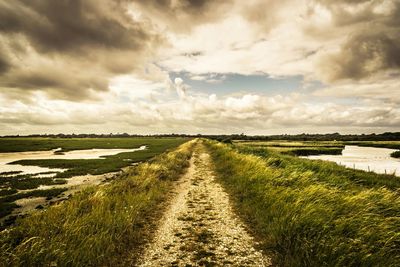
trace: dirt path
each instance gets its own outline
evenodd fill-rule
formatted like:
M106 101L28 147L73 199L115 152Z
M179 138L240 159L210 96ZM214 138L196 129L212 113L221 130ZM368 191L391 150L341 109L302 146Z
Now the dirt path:
M203 151L194 153L189 170L182 178L169 207L164 215L156 232L154 240L148 245L142 258L139 262L139 266L243 266L270 266L270 259L254 248L256 244L246 231L242 223L234 213L230 205L228 196L220 185L215 181L210 166L209 155Z

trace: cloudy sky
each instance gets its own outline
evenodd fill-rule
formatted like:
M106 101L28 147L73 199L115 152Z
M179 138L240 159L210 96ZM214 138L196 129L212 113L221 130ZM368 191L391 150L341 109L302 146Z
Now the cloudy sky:
M400 0L394 0L139 0L0 0L0 134L62 133L214 133L278 134L283 133L324 133L328 132L361 133L400 131Z

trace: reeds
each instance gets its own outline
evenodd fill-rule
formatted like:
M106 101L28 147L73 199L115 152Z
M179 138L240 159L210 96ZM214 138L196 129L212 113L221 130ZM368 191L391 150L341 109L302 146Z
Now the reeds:
M99 187L91 187L75 195L69 200L57 205L52 206L45 210L36 212L32 215L17 221L17 225L0 233L0 265L13 266L106 266L118 264L125 265L132 264L135 259L133 252L138 250L146 234L146 226L154 219L167 192L170 188L173 180L177 179L184 171L188 165L191 154L191 142L182 145L174 151L157 156L149 162L140 164L110 184Z
M400 266L400 213L399 180L394 177L347 169L329 162L315 162L284 155L263 149L250 149L239 151L226 145L208 142L208 147L211 152L218 178L232 196L238 212L254 231L266 251L273 254L273 259L278 266Z

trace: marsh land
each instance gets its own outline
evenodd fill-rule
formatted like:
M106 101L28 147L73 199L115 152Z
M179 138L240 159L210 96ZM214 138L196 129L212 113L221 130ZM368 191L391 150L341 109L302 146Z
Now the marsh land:
M23 177L27 174L5 173L4 181L15 183L4 191L3 202L17 205L21 194L30 193L21 187L54 186L51 190L61 190L76 175L96 175L115 172L105 183L90 185L74 194L67 200L50 205L21 218L0 233L0 262L6 266L23 266L55 264L61 266L137 265L142 266L226 266L368 266L400 266L400 253L400 178L393 173L381 174L370 165L370 169L359 170L350 165L342 166L328 159L361 157L363 161L391 160L398 165L398 159L390 156L388 148L399 149L400 141L347 141L227 140L222 142L206 139L138 139L127 140L94 140L63 140L65 147L52 140L52 145L44 145L43 152L60 147L66 152L76 149L131 149L146 145L146 149L112 155L99 159L36 159L19 161L18 164L69 169L62 172L54 172L51 177ZM35 192L36 195L22 195L23 199L48 197ZM313 160L304 157L330 157L325 160ZM44 185L36 183L34 179L48 179ZM27 140L31 147L39 147L34 140Z
M188 140L183 138L76 138L0 138L0 192L0 221L3 228L15 220L17 216L24 215L36 208L41 209L47 205L64 200L79 190L92 185L98 185L107 180L112 180L113 176L127 167L150 158L167 150L175 147Z

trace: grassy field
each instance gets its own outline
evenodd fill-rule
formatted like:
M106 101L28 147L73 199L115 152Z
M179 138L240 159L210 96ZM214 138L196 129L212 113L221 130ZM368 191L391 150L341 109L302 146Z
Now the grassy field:
M344 149L345 145L352 145L372 147L376 147L396 149L400 149L400 145L400 141L288 141L284 140L268 141L244 141L238 140L234 142L237 146L254 147L262 147L270 149L268 150L273 150L283 154L298 156L320 155L324 154L333 155L340 155ZM390 155L395 158L400 158L400 150L398 151L394 152Z
M209 141L208 146L218 178L233 198L237 211L255 233L265 250L273 254L274 263L280 266L400 266L400 199L399 194L400 178L393 176L383 175L348 169L330 162L312 161L279 153L267 147L244 146L243 144L231 146Z
M122 153L115 155L106 157L105 159L80 159L76 160L58 159L34 160L24 160L12 162L14 164L29 165L53 168L64 168L69 170L57 174L57 177L67 178L78 175L93 174L93 175L116 171L135 162L146 160L169 149L174 148L188 140L184 138L141 138L136 138L38 138L0 138L0 152L40 151L61 148L61 151L65 151L99 148L107 149L115 148L128 149L137 148L143 145L147 146L146 150Z
M334 155L340 155L344 149L344 145L342 142L328 141L317 142L307 141L302 142L296 141L248 141L244 142L240 141L236 141L235 144L242 147L267 148L270 150L276 151L283 154L299 156L304 156L325 154Z
M63 152L74 150L90 149L94 148L105 149L124 148L128 149L140 147L141 145L168 144L175 141L180 142L183 138L171 138L167 137L163 138L143 137L115 138L42 138L38 137L30 138L24 138L0 138L0 152L11 152L34 151L43 151L61 148Z
M102 159L57 159L35 160L24 160L12 162L14 164L39 166L42 167L67 169L69 170L57 174L56 177L65 178L80 175L90 174L94 175L117 171L124 167L131 165L133 163L149 159L169 149L174 148L189 140L182 138L123 138L115 140L112 138L99 138L94 140L88 139L72 139L62 140L59 144L53 140L51 140L64 150L102 148L136 148L146 144L147 149L133 152L126 152L111 156L108 156ZM73 143L68 145L67 145L69 140ZM40 139L40 143L44 140Z
M174 148L189 140L184 138L90 138L83 139L73 138L64 139L58 138L0 138L0 151L4 152L19 151L47 150L61 147L63 151L68 151L78 149L107 148L136 148L146 144L147 149L133 152L128 152L106 157L102 159L57 159L35 160L25 160L13 162L12 164L28 165L55 168L67 169L68 170L56 174L54 178L39 178L34 175L18 174L14 176L10 176L11 173L4 173L0 174L0 213L0 218L10 214L14 208L19 207L12 202L18 199L27 197L27 194L17 193L17 190L35 189L42 185L66 184L66 179L70 177L89 174L96 175L119 171L121 169L135 163L147 160L170 149ZM43 196L53 197L55 191L39 190L42 197ZM31 192L29 196L37 194Z
M353 141L344 142L346 143L346 144L362 146L377 147L387 148L396 149L400 149L400 141L359 141L355 142Z
M346 144L348 144L362 146L377 147L394 149L398 149L399 150L392 153L391 152L391 157L396 158L400 158L400 141L366 141L362 142L346 142Z
M133 265L136 255L132 255L132 251L140 252L139 247L143 242L146 236L150 234L147 228L151 223L157 219L158 211L172 184L184 171L188 165L191 154L192 142L188 142L172 152L162 154L155 157L148 162L140 164L109 184L99 187L93 187L76 194L69 200L17 221L17 225L0 233L0 265L9 266L92 266Z

